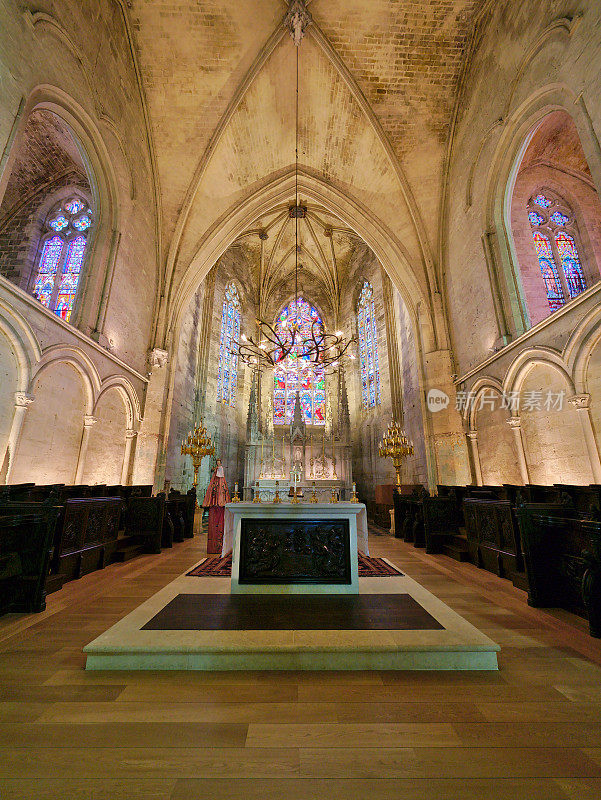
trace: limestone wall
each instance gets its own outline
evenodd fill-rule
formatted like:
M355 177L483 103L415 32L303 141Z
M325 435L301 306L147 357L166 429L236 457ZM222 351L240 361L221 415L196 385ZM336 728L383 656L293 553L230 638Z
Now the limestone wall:
M79 478L97 482L121 477L126 433L139 427L146 389L147 365L158 284L156 209L148 135L141 92L136 75L125 3L106 0L87 5L67 0L59 5L45 0L35 4L3 2L0 32L0 210L0 328L9 332L0 336L0 365L17 362L18 389L32 394L24 406L14 395L14 375L3 382L0 405L0 479L72 482L79 469ZM73 327L61 322L26 293L38 254L41 221L51 193L77 185L89 192L96 223L89 244L81 297ZM56 137L52 147L44 149L47 130L37 137L26 135L28 122L37 115L55 119L65 135ZM117 383L125 401L107 394L99 404L97 430L90 434L87 454L81 450L84 416L93 416L102 390ZM138 472L140 481L152 481L153 465ZM75 164L77 175L73 179L64 172Z

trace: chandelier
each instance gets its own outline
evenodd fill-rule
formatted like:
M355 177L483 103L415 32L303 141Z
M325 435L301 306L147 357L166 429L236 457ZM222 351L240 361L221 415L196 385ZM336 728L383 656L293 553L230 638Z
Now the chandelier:
M396 421L390 423L386 432L383 436L379 448L379 456L383 458L391 458L396 472L397 480L396 484L399 491L401 488L401 471L403 459L410 455L414 455L414 447L412 443Z
M240 342L232 352L253 369L273 368L296 352L303 361L305 367L322 370L329 368L336 369L343 359L356 357L349 351L355 337L345 338L342 331L338 330L334 333L328 333L321 321L313 320L309 336L302 337L298 321L298 302L299 242L298 229L299 219L305 218L307 209L299 203L298 181L299 167L299 49L306 27L313 21L302 0L292 0L285 20L296 47L296 96L295 119L295 203L289 209L289 215L295 225L295 319L281 323L281 331L261 318L256 318L257 336L247 336L242 334Z
M210 437L201 419L200 425L196 426L194 430L188 434L187 438L181 443L181 454L191 456L194 470L194 477L193 486L196 490L198 483L198 474L203 458L207 455L215 455L215 450Z

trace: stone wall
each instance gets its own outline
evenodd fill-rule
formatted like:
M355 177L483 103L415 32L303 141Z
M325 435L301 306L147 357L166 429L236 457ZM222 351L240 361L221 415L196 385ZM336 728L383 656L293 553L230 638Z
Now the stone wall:
M217 379L221 322L225 290L233 280L241 299L241 332L249 335L253 332L255 313L253 288L248 264L241 249L234 246L227 251L201 285L190 306L183 325L178 348L178 355L173 392L173 405L167 454L166 477L174 488L187 489L192 485L193 471L190 458L181 455L180 444L187 434L202 419L215 446L216 456L203 460L199 476L199 496L201 500L216 458L221 457L229 486L232 492L235 483L243 481L244 448L246 440L246 419L250 389L250 372L244 365L239 364L236 401L233 407L217 401Z
M17 349L18 387L36 398L19 412L13 389L2 393L0 419L7 421L0 443L0 479L14 468L8 480L73 481L77 469L87 469L87 480L103 480L102 467L83 462L76 451L82 442L83 416L91 416L103 387L116 382L127 397L128 411L115 417L100 405L98 433L90 433L89 458L112 465L105 474L115 478L123 459L126 430L139 427L147 380L147 355L150 348L158 282L157 213L148 136L141 92L136 75L125 3L108 0L90 4L42 1L36 4L3 2L0 32L0 154L0 327L9 331L6 338L0 335L0 363L10 362ZM39 248L42 219L53 195L76 185L92 198L96 222L91 237L82 297L74 327L61 322L26 294ZM137 472L139 481L152 481L153 468ZM85 408L79 406L85 390ZM14 452L6 450L10 438Z

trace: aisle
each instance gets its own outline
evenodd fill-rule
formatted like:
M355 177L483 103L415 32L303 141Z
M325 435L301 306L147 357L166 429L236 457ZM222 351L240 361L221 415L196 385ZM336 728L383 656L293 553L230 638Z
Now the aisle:
M82 646L202 558L205 542L198 536L158 556L148 556L89 575L49 597L47 612L36 617L0 619L0 795L4 798L98 800L285 799L322 797L362 800L397 797L425 800L567 800L588 800L601 792L601 668L584 657L588 653L600 660L600 645L563 619L525 606L523 594L499 578L440 556L432 557L390 537L372 537L371 555L387 555L451 607L502 645L499 673L85 673Z

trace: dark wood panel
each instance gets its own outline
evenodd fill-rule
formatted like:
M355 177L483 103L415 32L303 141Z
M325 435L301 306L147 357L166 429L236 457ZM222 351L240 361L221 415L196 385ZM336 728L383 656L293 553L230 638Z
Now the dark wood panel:
M179 594L144 626L142 630L440 630L444 627L408 594L371 594L347 596L331 595L299 595L293 596L261 595Z

